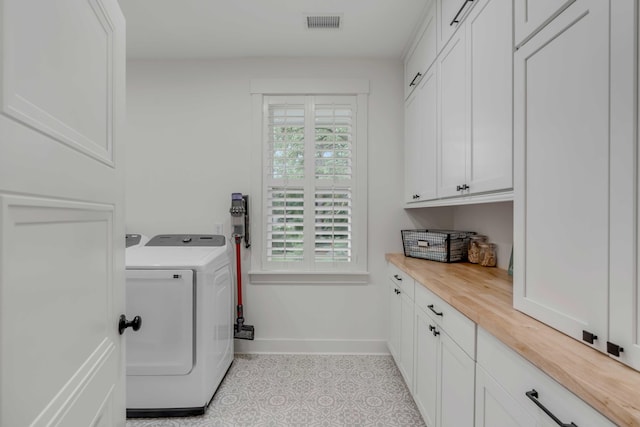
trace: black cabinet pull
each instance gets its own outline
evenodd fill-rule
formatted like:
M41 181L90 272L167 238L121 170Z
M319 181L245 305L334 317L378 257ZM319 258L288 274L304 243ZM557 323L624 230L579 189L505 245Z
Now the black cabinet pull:
M443 313L441 312L437 312L434 308L434 304L431 304L427 306L432 312L438 316L443 316Z
M394 288L394 290L397 295L401 294L401 291L400 290L396 288L395 290Z
M421 195L415 194L411 197L415 200L415 199L419 199L421 197L419 196Z
M597 335L585 330L583 330L582 333L582 337L583 341L587 342L590 344L594 344L594 341L598 339Z
M396 280L401 281L402 281L402 277L400 277L400 276L396 274L396 275L393 276Z
M620 352L621 354L624 350L624 349L618 345L611 342L607 341L607 352L612 355L618 357L620 357Z
M127 320L125 315L124 314L120 316L119 321L118 327L119 333L121 336L123 334L126 328L131 327L134 331L138 331L140 329L141 325L141 318L140 316L136 316L130 321Z
M435 336L441 335L440 334L439 330L438 332L435 326L431 325L429 325L429 329L432 333Z
M462 190L462 186L458 185L456 187L456 191L460 191Z
M422 76L422 75L419 71L414 77L409 86L411 87L415 85L416 85L416 80Z
M464 190L468 190L470 188L469 185L465 184L461 187L463 191Z
M525 393L527 397L531 400L541 409L558 425L562 427L579 427L575 423L571 422L572 423L564 423L560 420L551 412L538 400L539 396L538 392L534 389Z
M450 24L450 26L452 26L456 23L460 23L459 22L458 18L464 9L468 2L469 3L475 1L473 0L466 0L461 7L457 13L454 17Z

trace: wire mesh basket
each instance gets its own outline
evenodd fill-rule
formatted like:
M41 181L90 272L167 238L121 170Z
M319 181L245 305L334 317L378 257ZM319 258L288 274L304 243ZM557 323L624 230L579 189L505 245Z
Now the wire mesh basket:
M474 232L450 230L402 230L401 232L405 256L449 263L453 262L464 261L467 257L467 250L470 236L477 234Z

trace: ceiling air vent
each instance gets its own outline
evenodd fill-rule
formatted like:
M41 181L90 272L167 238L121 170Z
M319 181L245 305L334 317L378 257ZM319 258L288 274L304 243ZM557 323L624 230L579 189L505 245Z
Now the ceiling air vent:
M326 16L306 16L307 29L340 29L340 16Z

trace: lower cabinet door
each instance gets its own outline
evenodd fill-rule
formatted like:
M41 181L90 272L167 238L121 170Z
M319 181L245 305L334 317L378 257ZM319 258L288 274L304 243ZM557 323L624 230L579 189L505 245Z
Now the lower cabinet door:
M401 295L401 324L400 361L399 368L403 375L408 388L413 392L413 372L414 350L414 303L404 291Z
M439 381L440 399L437 424L438 427L474 427L474 393L475 361L468 355L445 332L441 330L439 351L440 355L440 374Z
M427 426L431 427L435 427L437 398L437 375L438 371L437 362L439 339L432 333L437 324L420 309L416 308L415 371L414 399L420 411Z
M388 346L389 350L397 364L400 365L400 348L401 326L401 298L398 293L398 289L393 282L389 281L388 295L389 301L389 319Z
M502 387L481 367L477 365L476 372L476 388L475 397L476 401L475 424L476 427L540 427L541 425L537 417L529 413Z

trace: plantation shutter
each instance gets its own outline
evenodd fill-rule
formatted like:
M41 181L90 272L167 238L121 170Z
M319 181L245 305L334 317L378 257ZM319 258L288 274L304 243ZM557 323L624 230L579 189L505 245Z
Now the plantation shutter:
M340 265L347 266L354 261L353 249L355 124L356 103L354 96L317 97L313 96L273 96L265 98L265 165L264 196L266 220L265 247L265 262L275 268L310 270L326 270Z

